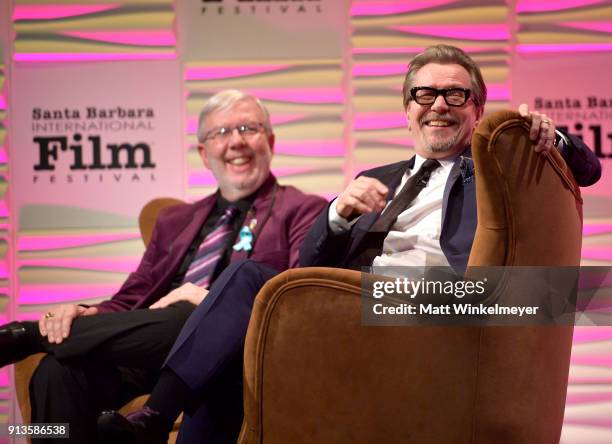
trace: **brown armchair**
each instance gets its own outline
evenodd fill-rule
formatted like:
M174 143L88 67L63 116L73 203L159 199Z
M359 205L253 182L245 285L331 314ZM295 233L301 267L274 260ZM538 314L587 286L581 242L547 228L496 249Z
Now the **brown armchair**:
M239 443L354 443L358 442L465 443L558 443L563 420L573 328L569 326L509 327L365 327L361 325L359 272L338 269L309 268L286 271L268 282L256 298L245 344L244 395L245 415ZM528 134L528 125L514 112L498 112L484 119L474 134L472 144L477 187L478 226L468 265L473 266L527 265L576 266L580 263L582 206L579 190L561 156L556 151L545 157L534 152Z
M15 364L15 390L22 417L23 423L26 424L31 422L31 409L29 393L29 382L40 361L44 357L44 353L38 353L27 358ZM184 202L174 198L156 198L147 203L142 209L139 215L139 227L142 239L145 245L149 243L158 213L164 208ZM149 395L143 395L131 401L120 409L121 414L126 414L140 408L146 400ZM173 431L170 436L169 443L173 444L176 440L179 425L182 418L178 418Z

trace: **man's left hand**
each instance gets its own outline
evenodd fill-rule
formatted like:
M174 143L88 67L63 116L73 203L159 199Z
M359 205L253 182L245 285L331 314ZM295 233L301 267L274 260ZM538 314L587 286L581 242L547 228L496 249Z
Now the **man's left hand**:
M535 151L545 155L554 147L555 133L555 126L553 120L546 115L537 111L529 111L527 104L521 104L518 109L521 116L527 119L531 118L530 138L535 144Z
M208 293L208 290L191 283L186 283L181 286L173 290L169 293L150 306L149 308L154 309L164 308L180 301L187 301L197 306L201 303Z

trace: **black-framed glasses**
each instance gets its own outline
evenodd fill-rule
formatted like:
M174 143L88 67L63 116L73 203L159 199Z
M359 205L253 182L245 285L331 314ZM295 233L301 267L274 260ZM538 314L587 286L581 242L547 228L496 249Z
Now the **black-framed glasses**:
M464 105L470 97L471 90L463 88L454 88L438 89L430 87L414 87L410 89L410 95L415 102L420 105L430 105L434 103L439 95L442 95L447 105L457 107Z
M233 127L220 127L212 130L207 133L204 138L204 141L211 140L220 141L224 141L229 139L236 129L241 136L246 138L251 137L265 130L267 128L264 124L257 122L246 122Z

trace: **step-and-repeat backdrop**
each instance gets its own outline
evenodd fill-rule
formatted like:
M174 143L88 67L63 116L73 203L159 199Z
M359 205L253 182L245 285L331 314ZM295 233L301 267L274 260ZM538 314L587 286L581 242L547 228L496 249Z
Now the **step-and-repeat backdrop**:
M0 319L33 319L62 301L91 303L111 296L138 261L143 249L136 222L139 210L152 197L171 196L193 201L215 191L214 177L202 167L196 148L197 114L208 97L225 88L239 88L260 97L270 110L277 140L272 168L280 181L329 198L337 194L356 172L371 166L407 158L413 154L402 108L401 87L408 60L428 45L445 42L465 49L481 66L489 91L488 112L525 103L551 116L557 124L582 137L602 160L605 175L597 185L585 190L584 265L612 265L612 87L612 5L606 0L490 0L363 1L311 0L278 1L270 0L99 0L13 0L0 3ZM576 328L562 442L612 442L612 327ZM10 422L19 417L8 369L0 370L0 422Z

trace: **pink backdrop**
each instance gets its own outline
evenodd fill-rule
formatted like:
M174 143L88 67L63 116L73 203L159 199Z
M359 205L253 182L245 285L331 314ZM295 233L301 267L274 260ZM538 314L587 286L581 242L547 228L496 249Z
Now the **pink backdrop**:
M413 143L407 136L400 96L401 84L408 60L428 45L445 42L464 48L480 64L490 92L488 112L526 102L541 109L548 102L552 103L544 110L575 133L578 122L586 141L596 147L595 132L599 130L604 176L598 185L585 190L584 264L612 265L612 199L610 166L612 151L612 89L609 74L612 67L612 10L608 0L494 0L490 1L422 0L253 2L184 0L125 0L90 2L69 0L37 1L14 0L0 3L0 208L0 318L32 319L60 301L95 301L112 295L143 252L134 215L151 196L172 195L194 201L215 189L210 173L202 169L195 148L196 115L206 99L220 89L240 88L259 95L270 109L278 141L273 167L281 181L329 197L338 193L357 170L410 157ZM33 108L75 109L83 113L92 102L99 107L154 108L149 129L108 130L102 141L149 144L157 167L158 181L115 181L108 170L102 183L67 183L66 151L60 155L61 181L34 183L37 144L33 144ZM579 328L575 335L563 443L612 443L612 328ZM3 369L0 380L0 422L14 421L18 414L12 401L9 373ZM75 133L57 118L63 134L73 141ZM596 97L597 104L590 106L589 97Z

